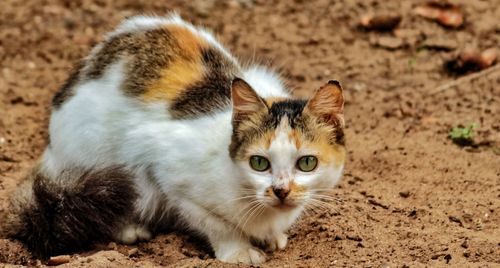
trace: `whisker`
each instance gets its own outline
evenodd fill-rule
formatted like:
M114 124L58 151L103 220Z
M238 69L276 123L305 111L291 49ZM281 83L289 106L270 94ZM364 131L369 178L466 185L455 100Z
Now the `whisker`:
M333 211L338 212L337 207L336 207L329 203L327 203L317 199L311 199L309 203L319 208L321 208L329 211L331 210L335 210Z
M320 213L317 210L318 207L316 205L309 203L305 206L305 207L307 212L310 217L313 214L309 214L312 212L316 214Z
M259 215L261 213L260 211L264 209L262 208L266 208L261 204L260 203L257 205L257 209L256 209L249 215L244 223L241 228L243 231L246 226L246 225L251 218L252 220L252 216L253 218L255 214L259 211Z
M240 239L243 234L244 234L244 230L241 226L241 224L244 220L246 224L246 222L250 216L255 210L259 207L260 203L258 200L254 200L256 201L250 203L250 208L246 210L246 211L244 214L240 219L237 224L235 228L239 230L240 230Z
M345 201L339 198L327 195L311 193L312 194L310 194L312 198L319 198L324 199L330 201L335 201L340 203Z
M239 214L232 218L239 217L237 216L242 215L238 222L236 226L237 229L242 221L246 218L247 214L251 213L251 212L260 202L257 200L255 200L251 202L242 210L243 211Z
M213 212L218 209L224 206L229 204L230 203L242 200L253 198L255 198L255 196L253 195L246 195L248 196L244 196L225 201L224 203L218 205L212 209L208 211L207 212L207 216L212 215L212 216L216 216Z

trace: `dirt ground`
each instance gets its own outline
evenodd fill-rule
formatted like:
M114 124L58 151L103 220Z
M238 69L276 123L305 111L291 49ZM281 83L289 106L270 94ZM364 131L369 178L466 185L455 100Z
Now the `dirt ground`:
M234 53L244 59L261 59L280 67L298 96L305 96L329 79L339 79L345 87L348 158L344 179L331 194L337 201L327 208L310 211L289 231L290 241L286 250L272 254L263 267L500 267L500 69L495 66L475 79L464 79L439 91L439 87L459 79L444 70L443 63L468 45L480 48L500 47L500 0L455 1L464 9L465 25L458 29L449 29L413 14L412 9L419 1L346 0L340 1L280 1L250 0L214 1L78 0L3 0L0 10L0 209L5 209L7 197L29 167L37 161L46 144L50 102L53 94L66 78L72 65L124 17L136 14L161 14L175 9L186 19L213 29ZM214 259L206 245L184 234L160 234L150 242L131 246L111 244L97 247L94 251L75 253L64 267L232 267ZM382 12L402 15L402 23L393 31L381 33L359 30L358 25L360 16L369 12ZM19 242L0 239L0 264L25 265L44 265L41 261L33 259ZM461 147L448 140L448 133L453 126L472 123L478 123L474 146Z

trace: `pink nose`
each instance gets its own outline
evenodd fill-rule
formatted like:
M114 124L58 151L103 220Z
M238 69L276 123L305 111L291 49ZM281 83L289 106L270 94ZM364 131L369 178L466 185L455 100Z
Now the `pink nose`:
M284 187L277 188L273 187L273 191L276 196L277 197L282 201L289 195L290 191L290 190L287 186L286 188Z

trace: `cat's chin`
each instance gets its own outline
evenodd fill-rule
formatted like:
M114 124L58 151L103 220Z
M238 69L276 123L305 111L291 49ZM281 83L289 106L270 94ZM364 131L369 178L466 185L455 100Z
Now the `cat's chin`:
M277 202L269 205L275 210L283 212L287 212L298 208L300 207L300 205L292 202Z

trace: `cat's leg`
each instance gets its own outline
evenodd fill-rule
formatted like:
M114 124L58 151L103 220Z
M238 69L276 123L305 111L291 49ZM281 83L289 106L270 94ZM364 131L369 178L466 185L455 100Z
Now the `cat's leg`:
M147 169L137 169L135 172L135 184L138 195L133 211L130 212L130 217L122 226L115 235L116 241L125 244L133 244L137 242L150 240L152 236L151 230L147 227L153 219L157 218L157 214L162 212L165 199L161 191L158 191L157 187L148 177L152 176L148 174Z
M216 258L222 261L230 263L234 263L257 264L265 262L266 258L266 254L260 249L252 244L247 236L237 231L234 225L226 220L212 213L208 210L188 200L183 200L179 203L179 208L184 219L191 228L205 235L208 239L215 253Z
M150 231L149 231L147 227L139 225L140 224L125 224L117 234L116 236L116 240L121 243L126 244L133 244L140 241L147 241L151 239L152 235Z
M286 214L282 214L277 218L275 218L273 222L273 226L268 234L264 231L253 231L252 233L262 235L259 237L255 237L255 242L263 248L268 252L272 252L276 250L282 250L286 247L288 240L288 236L286 232L291 226L295 222L302 212L302 208L297 209L293 210Z

